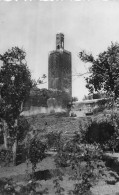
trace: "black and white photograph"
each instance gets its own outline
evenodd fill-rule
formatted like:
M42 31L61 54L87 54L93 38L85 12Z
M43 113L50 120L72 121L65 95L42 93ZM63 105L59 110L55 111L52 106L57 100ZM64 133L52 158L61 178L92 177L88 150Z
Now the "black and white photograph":
M0 195L103 195L119 195L119 20L119 0L0 0Z

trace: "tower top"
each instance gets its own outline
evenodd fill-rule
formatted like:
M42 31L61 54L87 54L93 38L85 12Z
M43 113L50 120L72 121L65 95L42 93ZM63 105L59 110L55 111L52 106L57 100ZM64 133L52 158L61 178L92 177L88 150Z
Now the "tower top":
M59 49L64 49L64 34L63 33L60 33L56 34L56 47L57 51Z

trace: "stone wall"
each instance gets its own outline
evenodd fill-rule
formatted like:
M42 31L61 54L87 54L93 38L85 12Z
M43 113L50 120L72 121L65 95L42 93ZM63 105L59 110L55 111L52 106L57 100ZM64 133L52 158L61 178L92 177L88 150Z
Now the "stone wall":
M51 98L55 98L57 102L57 107L59 107L66 108L68 103L70 100L70 99L67 93L62 91L54 90L50 90L43 88L45 89L32 89L29 97L25 103L24 106L24 110L28 110L32 107L48 107L47 102L48 99Z

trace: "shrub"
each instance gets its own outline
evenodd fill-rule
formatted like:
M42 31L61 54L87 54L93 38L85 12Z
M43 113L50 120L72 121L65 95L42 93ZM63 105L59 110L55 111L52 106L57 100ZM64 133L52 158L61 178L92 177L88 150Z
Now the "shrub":
M102 149L105 151L119 151L119 122L118 115L114 113L115 114L111 114L107 117L104 117L102 122L102 120L100 120L91 122L85 129L81 127L81 131L80 129L82 140L80 141L87 143L95 143L95 142L100 144Z
M99 122L99 123L94 121L94 122L91 123L91 126L90 124L85 135L85 138L84 139L89 143L95 143L95 142L100 144L104 144L105 143L114 135L115 129L113 125L113 124L110 123L106 121Z
M119 119L117 114L112 114L111 116L110 114L110 119L108 120L112 121L112 123L114 127L115 131L113 135L111 137L106 143L104 146L104 150L106 147L106 149L111 150L114 152L115 151L119 152Z
M59 145L61 144L61 140L62 132L54 132L52 131L50 132L46 135L48 148L53 148L58 150Z
M46 156L45 155L46 144L36 138L33 138L30 143L29 152L29 156L31 163L34 163L35 160L37 164L38 161L44 160L42 159Z
M4 148L1 148L0 153L0 162L3 163L10 164L8 163L12 162L12 154L11 150L8 149L8 150Z
M30 161L32 164L32 175L33 179L34 177L36 166L38 162L43 160L45 157L45 151L47 147L46 143L40 140L35 136L29 141L29 142L27 150L27 157Z
M40 188L42 185L37 182L34 180L30 180L27 184L26 186L21 186L20 191L18 195L24 195L22 194L26 195L30 195L29 194L33 195L37 195L37 194L41 195L45 195L48 194L48 189L46 188L43 190L41 190L37 191L38 186Z
M36 194L43 195L48 194L48 190L46 187L43 191L41 188L42 187L41 184L40 184L37 182L32 180L28 181L28 183L24 185L19 184L15 183L12 179L8 179L4 178L6 179L1 179L0 182L0 194L5 195L38 195ZM39 191L37 190L38 186L40 190Z
M74 188L73 190L70 190L69 194L81 195L84 194L91 194L91 192L90 190L93 185L96 184L96 183L101 175L102 175L104 170L105 170L105 165L103 161L102 160L103 151L101 149L99 144L89 144L81 143L80 140L81 137L79 136L77 140L76 136L76 134L72 139L68 140L61 144L61 146L59 152L57 153L55 161L58 166L60 167L64 166L68 166L72 171L72 176L68 178L71 179L75 181ZM58 188L60 187L58 184Z
M0 187L1 185L0 189L0 193L5 195L9 195L18 194L15 192L15 188L16 184L15 185L12 179L2 179L4 180L0 180Z

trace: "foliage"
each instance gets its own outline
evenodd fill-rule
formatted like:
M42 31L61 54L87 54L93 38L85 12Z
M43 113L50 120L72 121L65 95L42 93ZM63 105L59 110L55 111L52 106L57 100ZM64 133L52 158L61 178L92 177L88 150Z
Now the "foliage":
M30 180L27 184L26 186L21 186L20 193L19 195L23 195L21 194L27 195L32 194L33 195L37 195L38 194L39 195L48 194L48 189L46 188L43 190L38 190L37 192L37 188L40 187L42 187L41 184L40 184L34 180Z
M111 137L114 134L115 130L113 124L110 123L106 121L97 122L95 121L93 122L92 122L91 126L90 124L85 135L85 140L89 143L96 143L94 142L101 144L103 144L107 142Z
M112 104L111 103L111 99L109 98L101 98L103 99L99 99L97 102L97 107L93 109L93 113L96 114L99 112L103 112L105 108L111 108Z
M93 95L91 94L87 95L84 95L83 100L89 100L93 99Z
M97 93L94 93L93 95L93 99L100 99L101 98L101 94Z
M107 48L107 50L103 52L98 55L97 59L94 59L93 55L91 54L86 54L86 52L85 51L81 51L79 54L80 59L84 62L86 63L88 62L92 64L92 65L89 69L90 76L86 78L87 84L86 86L89 90L92 93L96 91L101 91L105 92L110 96L112 96L116 98L119 96L119 44L117 43L111 43L111 46Z
M7 194L11 195L16 194L17 195L16 191L15 190L16 184L11 180L13 179L3 179L5 180L0 180L0 184L1 188L0 189L0 193L4 194L5 195L9 195Z
M57 150L58 152L59 150L59 149L61 146L61 140L62 132L56 132L52 131L50 132L46 135L48 148L53 148Z
M45 157L45 151L47 147L46 143L38 139L37 136L35 136L30 140L29 141L29 142L27 146L28 146L27 149L27 157L30 161L32 164L32 175L34 178L34 175L37 163L40 161L42 161Z
M86 95L85 94L83 100L87 100L96 99L101 99L102 97L102 99L107 97L106 94L106 93L99 92L96 92Z
M103 152L98 144L86 144L82 143L81 145L81 139L80 141L81 136L79 135L77 138L76 134L72 139L65 141L64 144L61 144L60 150L58 149L59 151L56 156L56 160L55 161L60 168L63 165L70 167L70 168L72 171L72 175L69 179L75 180L74 189L69 192L69 194L77 194L75 195L89 194L91 188L97 181L101 176L103 172L105 169L105 165L102 160L102 156Z
M46 188L43 190L37 190L38 186L39 188L43 187L37 182L33 180L27 181L29 182L25 185L15 183L12 179L2 179L4 180L0 180L0 193L4 194L5 195L24 195L22 194L27 195L38 195L36 194L41 195L48 194L48 189Z
M46 150L46 145L42 142L36 138L33 138L31 141L29 151L29 156L31 163L35 163L36 164L40 159L40 161L43 160L43 159L45 155L44 154L45 148Z
M80 124L80 139L81 143L95 144L96 143L100 144L100 146L105 152L105 150L112 151L119 151L119 121L118 116L117 114L111 115L113 114L107 114L110 116L106 116L106 114L102 116L100 117L102 118L98 118L91 122L86 125L84 129Z
M33 88L37 88L38 85L46 83L46 82L43 81L45 80L47 76L44 74L43 74L41 78L39 77L37 81L33 79L32 82L32 84Z
M11 161L12 163L12 153L10 149L6 149L2 148L1 150L0 148L0 163L2 163L0 164L5 163L5 165L8 165Z
M78 100L78 98L76 97L72 97L72 101L71 99L72 102L77 102Z
M48 144L48 148L55 146L57 153L55 157L56 166L60 168L63 166L69 167L71 174L71 176L69 176L69 179L73 180L74 186L75 187L71 190L69 192L70 195L83 195L81 194L87 195L91 195L91 188L96 184L98 180L102 175L106 175L105 170L106 170L104 162L102 160L103 152L99 144L93 143L94 144L89 144L83 141L85 136L87 125L85 127L81 126L80 125L81 131L81 133L77 132L74 135L70 140L66 139L65 140L61 133L56 133L51 132L46 136L47 138ZM46 144L42 140L38 141L38 137L37 135L30 140L29 139L28 156L28 157L32 164L32 166L34 170L35 171L37 163L42 160L45 156L44 153L46 148ZM25 186L17 186L16 184L12 183L8 185L5 184L6 188L4 189L15 189L14 194L18 194L19 195L23 194L25 195L32 194L36 195L37 194L43 194L47 193L47 189L46 191L41 191L43 190L37 191L38 183L34 179L30 180ZM55 193L61 195L65 194L64 188L61 185L61 181L63 181L63 177L60 173L58 177L54 179L53 184L54 182ZM7 194L5 195L10 194L10 190ZM84 129L84 134L82 133L83 131ZM116 122L116 117L115 120ZM54 146L53 145L54 142Z
M25 150L24 143L24 139L25 139L27 133L29 132L29 128L30 128L29 124L24 116L20 116L18 119L17 139L18 143L17 152L17 157L16 162L17 162L19 158L18 155L19 157L19 153L23 153L22 154L20 157L21 158L20 162L26 158L24 158L26 153ZM12 163L12 154L13 154L11 150L12 144L12 139L14 135L15 132L12 130L13 131L9 131L11 137L9 137L7 145L8 147L7 149L3 148L1 148L0 153L0 160L1 162L5 162L9 164L11 161ZM3 140L3 132L1 136L2 138Z
M119 152L119 136L116 132L112 135L114 136L111 136L111 137L106 143L102 145L103 150L105 150L114 152L116 152L114 151Z
M26 55L25 51L22 50L17 47L13 47L2 55L0 55L0 59L3 63L0 70L0 76L1 94L2 100L1 98L0 109L0 117L7 123L8 129L8 135L10 136L12 145L13 145L12 150L13 148L13 163L16 164L16 157L17 141L18 125L17 127L18 118L23 109L23 103L25 102L29 95L32 84L31 75L26 63L25 59Z
M104 148L108 150L112 150L113 152L116 151L118 152L119 150L119 119L117 114L113 115L110 115L110 119L109 119L112 123L114 127L114 131L115 129L114 133L104 146Z
M35 181L35 170L38 162L42 161L45 157L45 151L47 147L46 143L38 139L37 136L35 136L27 141L29 141L29 143L27 143L25 148L23 149L26 151L26 155L27 159L31 162L32 166L32 170L31 179L27 184L23 185L18 184L12 181L13 180L6 179L3 186L0 190L1 190L0 192L4 193L6 195L10 194L12 195L13 193L17 195L23 195L21 194L27 195L31 194L34 195L38 194L42 195L44 194L48 194L48 190L46 188L43 190L41 185ZM1 154L1 157L6 159L7 150L4 156L4 150L2 150L0 154ZM41 188L40 189L40 190L37 189ZM2 180L1 181L2 183Z
M0 71L0 82L2 86L1 90L1 94L2 100L0 112L1 117L5 120L10 127L14 124L14 120L18 117L21 111L21 107L23 102L28 98L30 91L30 90L32 86L31 75L26 63L25 58L26 54L23 50L18 48L19 47L15 47L13 48L1 56L1 61L2 59L3 64Z

